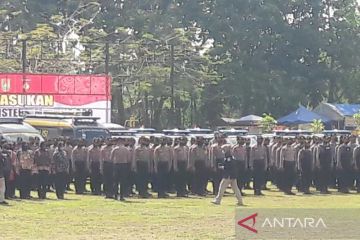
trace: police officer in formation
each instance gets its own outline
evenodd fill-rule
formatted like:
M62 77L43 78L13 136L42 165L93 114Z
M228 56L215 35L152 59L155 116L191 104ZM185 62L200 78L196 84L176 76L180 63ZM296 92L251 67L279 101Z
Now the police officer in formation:
M158 195L159 199L160 198L168 197L168 194L166 192L167 188L167 184L169 180L169 174L172 167L173 157L173 153L171 148L167 144L167 138L163 137L161 140L160 145L155 148L154 153L154 173L156 176L156 183Z
M125 139L117 139L117 145L112 149L110 159L113 164L114 172L114 187L115 199L119 199L121 201L125 201L125 196L128 189L128 180L130 172L132 160L132 157L129 150L125 145ZM119 190L119 186L120 188L120 193Z
M189 139L182 137L171 139L167 137L155 138L142 137L136 142L135 138L95 139L88 147L83 140L58 139L46 141L37 145L36 140L32 143L20 142L13 144L1 142L1 149L6 152L7 166L4 174L7 198L15 198L15 187L19 189L21 199L29 199L31 190L37 190L39 199L45 199L49 186L55 189L58 198L63 200L67 184L73 179L77 195L87 193L86 184L89 178L91 193L95 195L104 194L106 198L124 201L126 197L133 195L136 190L140 198L148 198L152 196L149 191L157 192L158 198L166 198L175 186L177 197L187 197L189 193L201 196L211 193L218 196L216 202L220 202L224 185L231 183L226 180L221 188L221 182L224 178L224 162L227 158L227 179L234 179L241 195L251 180L255 195L262 195L268 180L281 191L292 196L295 185L300 193L311 194L312 187L323 194L330 194L329 188L337 188L340 193L349 193L351 189L360 192L360 147L355 136L329 137L276 137L271 141L258 135L256 143L252 147L248 137L238 136L234 145L228 144L225 136L217 134L215 140L209 141L201 137ZM209 192L208 183L213 182L213 192Z
M223 144L225 143L224 138L219 135L215 135L215 143L211 145L209 150L210 164L212 171L213 192L214 195L217 195L221 180L222 180L222 169L220 168L224 158L225 158L225 154L222 148Z
M189 151L189 169L193 175L192 188L192 192L200 196L206 196L206 189L208 181L208 175L209 171L208 170L210 166L208 155L209 150L205 144L204 138L198 137L194 145L192 145Z
M46 199L47 188L51 167L51 158L52 158L49 151L46 147L46 144L47 143L43 142L40 144L40 148L35 151L34 158L34 163L38 173L38 182L37 186L38 194L39 199Z
M173 161L174 169L176 177L176 186L177 196L180 197L186 197L187 195L187 191L186 187L188 175L187 174L188 167L189 161L189 148L187 145L188 139L185 137L181 137L183 138L179 139L179 144L175 147L174 148L174 156Z
M70 166L70 164L68 160L67 153L64 149L64 143L60 141L57 145L57 147L54 151L53 158L53 171L55 175L55 184L56 194L58 199L64 199L64 195L66 188Z
M79 140L75 148L73 149L72 154L71 161L72 159L72 168L74 172L75 182L75 190L76 194L84 194L84 193L86 189L86 176L88 168L87 155L88 155L87 150L85 146L85 142L83 140Z
M148 186L150 181L150 177L153 172L153 150L149 148L150 144L150 143L149 139L145 137L141 137L139 140L139 146L135 148L134 155L135 167L135 171L137 174L136 187L139 193L139 196L143 198L147 198L151 197L151 195L148 191Z
M98 139L94 139L92 145L88 148L87 155L87 161L89 164L89 168L88 170L90 174L90 182L91 192L95 195L100 195L101 193L101 173L100 169L101 151L101 144Z
M249 160L248 159L247 155L246 146L244 146L245 142L244 138L238 136L237 139L237 143L236 145L232 147L232 151L231 153L234 159L234 167L236 168L237 174L236 173L237 184L240 190L242 195L244 195L244 192L242 191L245 187L246 181L247 183L248 169L247 164Z
M250 157L250 163L249 165L253 173L253 182L254 194L259 196L263 195L261 191L264 184L266 175L265 174L268 167L267 164L267 154L265 146L263 144L263 139L260 135L257 139L257 144L251 148Z

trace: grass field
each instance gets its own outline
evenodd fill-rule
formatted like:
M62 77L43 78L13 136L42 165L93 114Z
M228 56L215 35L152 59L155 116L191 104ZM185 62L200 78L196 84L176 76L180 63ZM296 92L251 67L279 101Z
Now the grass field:
M139 239L162 239L166 240L185 239L193 240L200 239L208 240L213 239L234 239L235 235L234 227L235 207L236 199L232 194L226 196L220 206L211 205L212 197L202 198L193 197L180 199L175 198L165 199L147 199L129 198L127 202L122 202L111 200L106 200L102 197L87 195L75 195L71 192L66 195L67 200L58 201L53 193L49 194L49 200L18 200L10 201L10 207L0 207L0 239L99 239L122 239L126 240ZM329 195L316 195L307 196L303 195L291 196L286 196L273 189L265 192L266 196L260 197L253 196L249 190L245 192L249 194L244 198L245 208L360 208L360 194L341 195L336 193ZM34 191L31 196L36 196Z

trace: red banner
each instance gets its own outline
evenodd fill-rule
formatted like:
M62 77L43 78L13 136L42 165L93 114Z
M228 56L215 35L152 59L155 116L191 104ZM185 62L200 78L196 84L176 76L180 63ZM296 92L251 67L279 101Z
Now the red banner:
M104 75L70 75L48 74L42 74L0 73L0 95L4 96L0 104L1 105L17 105L16 99L18 95L30 95L34 96L41 95L46 95L53 96L54 102L69 106L79 106L94 103L101 101L111 101L111 77ZM33 99L34 102L42 103L43 99ZM3 95L13 95L8 99ZM8 102L10 104L4 104Z

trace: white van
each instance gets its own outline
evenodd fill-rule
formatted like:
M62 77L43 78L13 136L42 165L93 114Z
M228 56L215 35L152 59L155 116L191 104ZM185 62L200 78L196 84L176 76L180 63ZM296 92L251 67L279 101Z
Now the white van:
M40 139L40 141L44 141L44 140L39 131L30 125L26 123L23 122L23 118L0 118L0 138L10 142L17 142L20 138L22 141L29 142L30 137L31 138L35 138L36 137Z

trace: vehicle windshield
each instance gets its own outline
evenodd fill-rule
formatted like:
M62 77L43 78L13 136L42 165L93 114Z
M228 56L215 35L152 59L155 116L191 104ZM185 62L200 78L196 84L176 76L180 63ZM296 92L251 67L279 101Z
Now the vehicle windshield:
M30 137L34 138L37 137L41 140L39 141L44 141L43 137L39 134L33 133L4 133L1 135L6 141L13 142L17 142L17 141L20 137L23 141L28 142Z
M75 137L84 139L88 142L91 142L94 138L98 138L102 137L103 138L107 138L110 136L108 131L106 129L96 128L81 128L75 130Z

